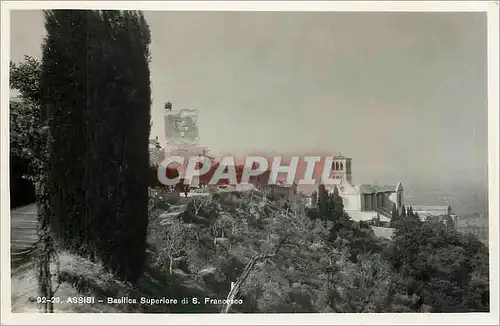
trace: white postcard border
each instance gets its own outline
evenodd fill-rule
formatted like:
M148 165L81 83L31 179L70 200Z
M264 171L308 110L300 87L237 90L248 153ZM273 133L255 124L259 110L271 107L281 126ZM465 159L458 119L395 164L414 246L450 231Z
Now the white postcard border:
M199 325L203 324L222 325L290 325L294 324L315 325L330 325L334 324L353 325L367 324L380 325L396 324L400 325L419 324L450 325L499 324L498 274L499 225L499 84L499 2L490 1L321 1L156 1L2 1L1 6L1 113L0 117L1 131L0 143L1 155L1 181L8 180L9 171L9 103L9 82L8 77L10 46L10 10L63 9L123 9L183 11L187 10L206 11L364 11L385 12L390 11L433 12L488 12L488 113L489 165L488 169L489 191L489 235L490 257L490 313L436 314L246 314L75 314L58 313L54 314L11 313L10 254L9 188L5 182L1 189L1 246L1 308L2 324L75 325L105 324L128 325L138 324L161 325L165 324L182 325Z

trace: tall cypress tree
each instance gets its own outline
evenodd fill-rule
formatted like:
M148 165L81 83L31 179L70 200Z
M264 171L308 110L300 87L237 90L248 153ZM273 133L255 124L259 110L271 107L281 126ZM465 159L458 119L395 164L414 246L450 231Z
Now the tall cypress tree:
M390 226L393 227L398 219L399 219L399 216L398 211L395 204L394 204L392 208L391 218L390 222Z
M408 219L409 218L414 218L414 215L412 206L409 206L407 214Z
M401 217L405 218L407 216L406 209L405 205L402 205L402 208Z
M317 191L313 191L312 195L311 196L311 206L316 208L318 199L318 195Z
M337 221L337 222L341 220L344 212L344 208L343 201L342 197L340 195L339 190L337 186L335 186L332 194L333 208L333 219Z
M134 281L140 276L145 256L147 225L148 184L150 180L149 167L150 91L149 54L150 34L148 26L141 12L59 10L46 12L47 35L44 46L42 84L44 106L49 110L52 141L51 146L51 206L55 207L55 231L61 244L67 248L82 254L89 253L124 280Z
M71 250L78 248L82 254L89 254L87 224L85 186L84 182L85 174L85 156L87 151L86 136L86 121L85 117L87 72L86 49L87 15L85 11L45 11L45 25L47 33L43 48L42 72L40 81L41 97L42 104L47 114L50 133L48 146L50 160L48 165L47 190L51 209L53 213L52 228L62 246Z
M398 217L398 212L395 204L393 204L391 215L391 221L393 221L397 220L399 216Z
M327 227L327 222L329 218L330 212L330 204L331 204L329 195L324 184L321 184L318 189L318 208L320 219L322 219L324 222L325 227Z

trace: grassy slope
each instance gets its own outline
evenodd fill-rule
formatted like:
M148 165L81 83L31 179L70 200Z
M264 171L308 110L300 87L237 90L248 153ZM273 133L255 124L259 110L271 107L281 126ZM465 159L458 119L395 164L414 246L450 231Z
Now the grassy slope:
M62 301L66 301L68 297L87 296L104 299L108 297L118 298L122 297L173 298L189 297L193 296L203 298L206 294L202 288L193 283L187 282L185 278L174 274L170 276L148 267L143 276L135 287L130 286L118 281L109 273L104 270L101 266L81 257L62 251L59 255L60 267L60 284L56 294ZM28 262L13 270L12 283L12 312L33 312L38 311L36 300L37 286L36 274L33 262ZM186 313L194 308L190 305L163 305L145 306L129 304L122 304L110 305L105 303L85 304L74 304L62 302L54 305L54 311L60 312L111 313L126 312L130 313L139 312L162 313L166 312L175 313ZM212 306L203 306L195 308L201 312L219 312ZM53 263L52 270L57 270L57 266ZM57 284L56 277L53 284Z

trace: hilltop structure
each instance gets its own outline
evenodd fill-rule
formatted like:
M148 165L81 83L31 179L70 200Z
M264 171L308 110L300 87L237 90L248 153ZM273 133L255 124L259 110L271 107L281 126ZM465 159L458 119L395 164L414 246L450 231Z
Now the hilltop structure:
M389 221L394 205L400 213L403 206L403 187L400 181L397 185L375 185L367 184L355 185L352 181L352 159L341 154L334 157L331 174L334 179L339 179L340 184L330 187L328 191L333 192L335 187L337 187L339 194L343 199L344 209L349 216L354 220L360 221L365 220L365 221L380 217L381 221ZM310 199L310 205L315 205L316 198Z
M402 182L392 185L365 184L355 185L352 181L352 159L339 154L335 156L332 166L332 177L341 180L339 184L329 188L329 192L333 192L335 186L338 188L339 194L343 199L344 209L349 216L354 220L359 221L366 221L379 218L381 222L389 222L391 218L393 207L397 210L398 214L402 215L404 206L404 190ZM452 216L456 220L451 211L451 206L412 206L413 211L418 213L421 218L425 219L429 216ZM315 205L317 199L312 197L309 200L309 206Z
M253 185L257 189L263 193L275 198L282 198L288 200L293 199L297 194L297 188L298 188L296 183L291 184L287 184L282 180L277 180L275 184L269 183L271 173L272 172L268 170L260 175L256 176L251 176L249 179L249 183Z
M204 150L198 146L199 135L197 123L197 110L173 110L171 106L166 106L165 113L165 137L166 141L165 152L187 157L200 154Z
M213 163L214 159L207 155L208 150L206 148L199 145L199 132L197 124L198 111L192 109L174 110L172 104L169 102L165 104L164 116L165 118L165 136L166 142L164 150L164 155L180 156L188 159L194 156L204 156L210 158ZM194 186L200 186L200 177L195 177L190 183ZM183 169L182 165L179 169Z
M446 218L451 218L456 229L458 225L458 215L453 213L451 205L437 206L422 206L420 205L416 206L410 205L411 209L412 209L413 213L417 213L421 220L426 220L436 218L438 218L441 222L446 223Z

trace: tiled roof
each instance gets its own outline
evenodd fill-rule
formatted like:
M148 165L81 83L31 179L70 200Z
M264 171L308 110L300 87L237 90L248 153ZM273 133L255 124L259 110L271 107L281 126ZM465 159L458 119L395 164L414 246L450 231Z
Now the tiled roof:
M385 192L395 192L397 186L395 185L379 185L361 184L363 185L359 185L359 186L361 193L365 194L369 194Z

